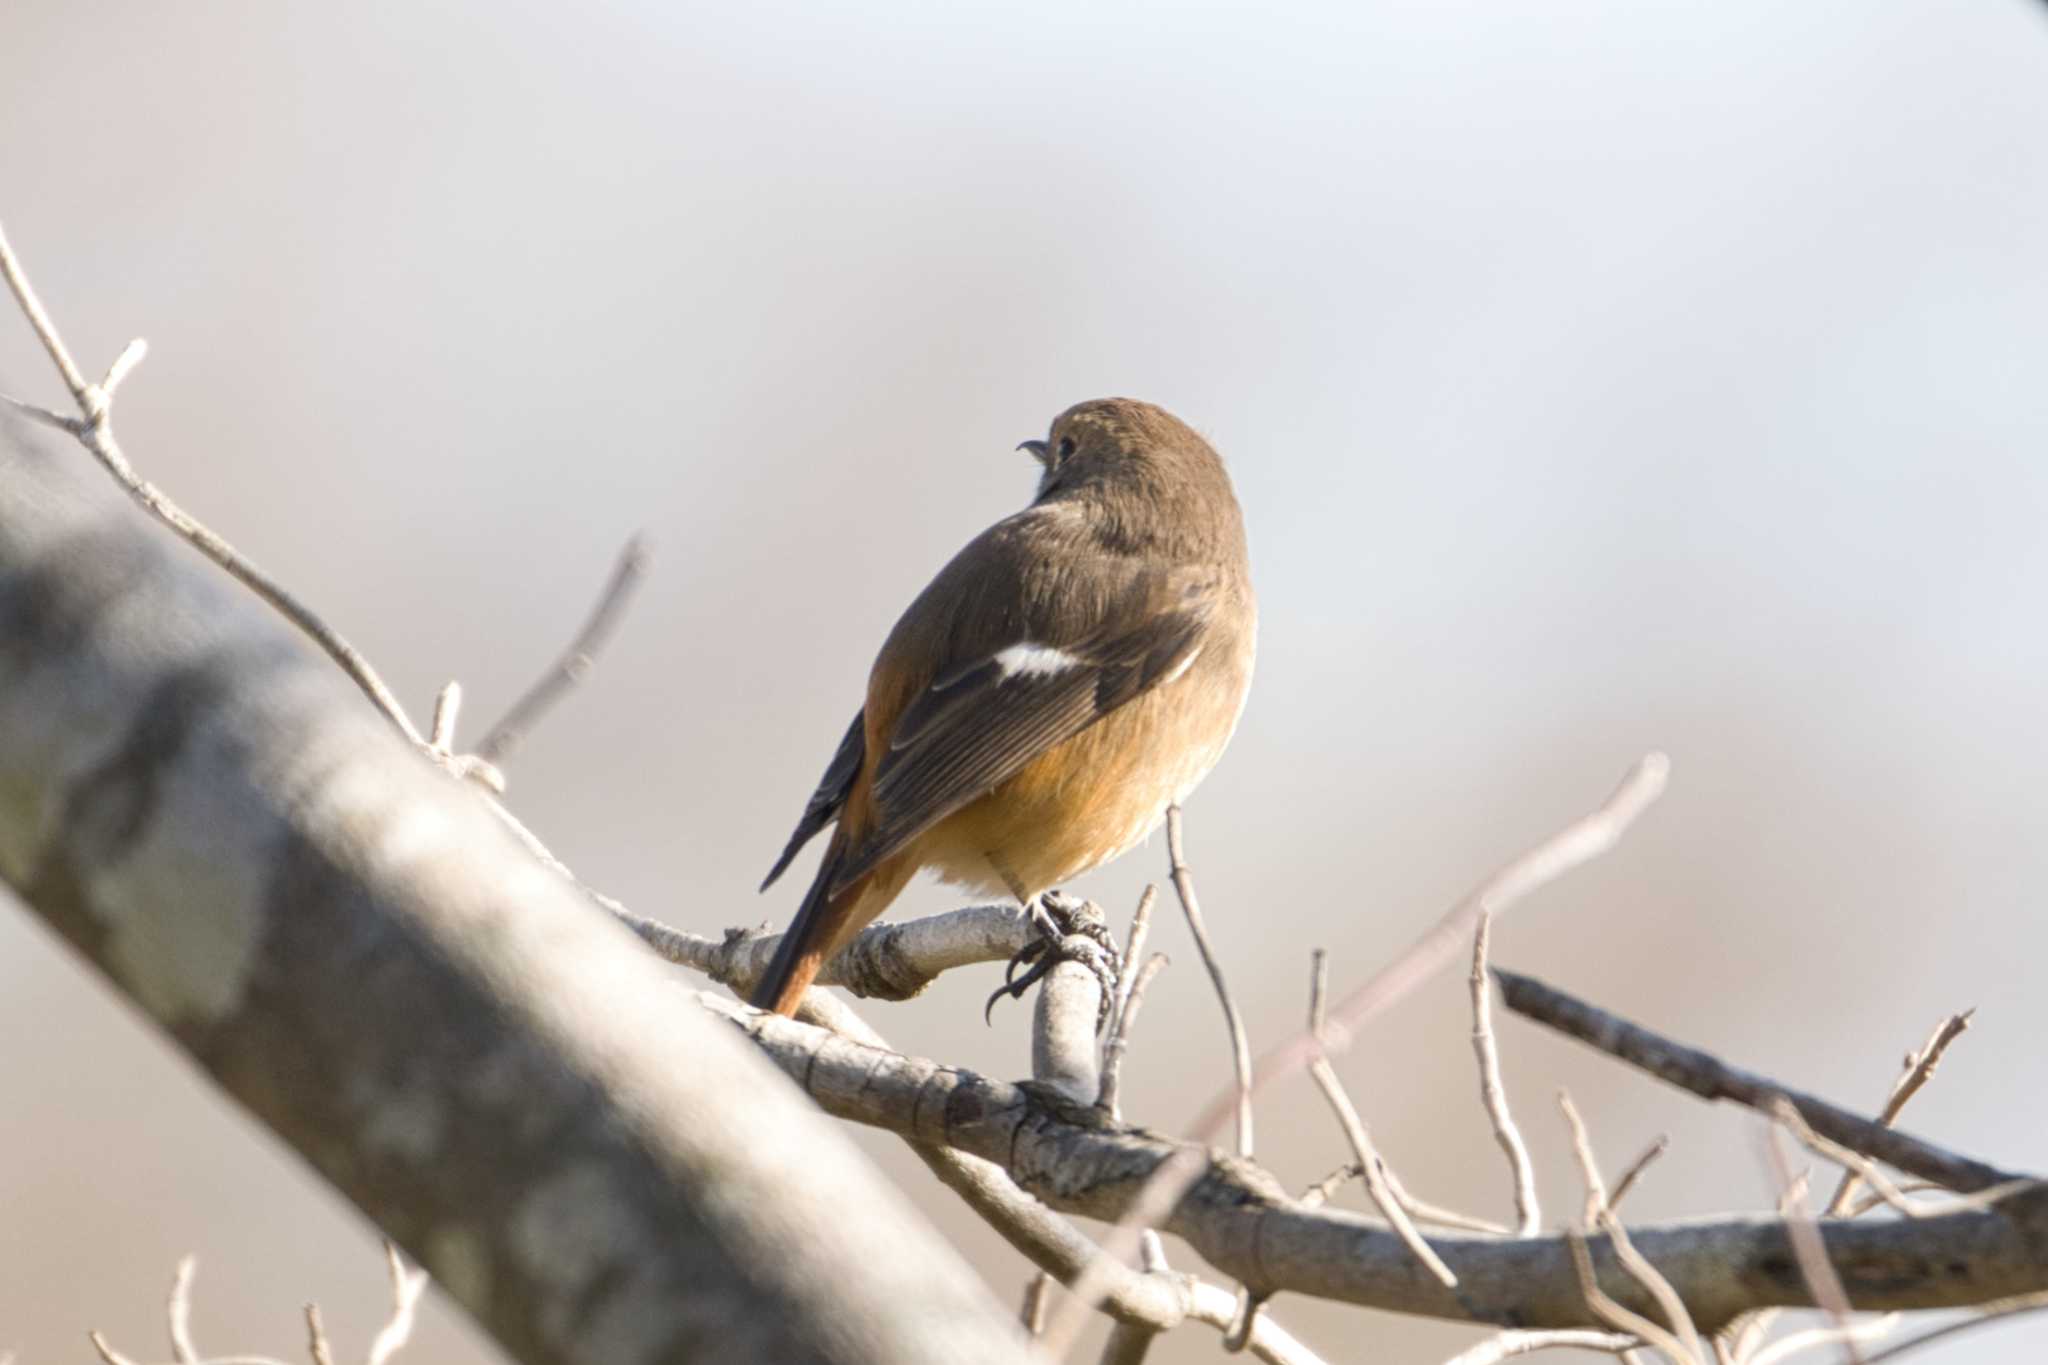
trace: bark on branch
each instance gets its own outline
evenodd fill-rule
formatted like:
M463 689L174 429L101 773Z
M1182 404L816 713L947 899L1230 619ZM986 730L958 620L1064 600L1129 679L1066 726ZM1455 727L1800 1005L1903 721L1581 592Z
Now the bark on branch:
M971 1273L827 1121L741 1041L677 997L671 973L510 835L477 794L410 747L286 625L117 495L76 450L50 450L13 421L0 427L0 878L164 1027L231 1094L296 1148L433 1273L515 1356L529 1362L1022 1360L1017 1329Z
M1292 1291L1400 1312L1518 1327L1594 1326L1564 1238L1433 1237L1432 1245L1458 1278L1455 1290L1434 1279L1383 1224L1347 1212L1297 1205L1265 1170L1211 1149L1205 1171L1164 1224L1219 1270L1259 1293ZM851 1042L832 1033L702 994L699 1001L749 1034L830 1113L978 1156L1002 1167L1019 1186L1057 1210L1107 1220L1119 1219L1150 1177L1182 1145L1043 1092ZM2048 1184L2033 1183L1983 1208L1893 1222L1830 1222L1823 1227L1826 1248L1856 1309L1873 1311L1967 1306L2048 1289ZM1714 1330L1746 1310L1767 1306L1814 1306L1784 1221L1776 1217L1732 1217L1639 1227L1630 1232L1635 1246L1673 1284L1701 1331ZM1607 1237L1587 1238L1604 1290L1623 1305L1645 1314L1658 1310L1641 1286L1618 1265Z

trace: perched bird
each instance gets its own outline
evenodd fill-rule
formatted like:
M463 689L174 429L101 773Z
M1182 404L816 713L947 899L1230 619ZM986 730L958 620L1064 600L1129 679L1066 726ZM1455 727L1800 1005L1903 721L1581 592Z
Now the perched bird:
M920 868L982 892L1009 891L1043 924L1040 893L1116 857L1145 838L1215 765L1234 731L1252 676L1257 619L1241 513L1221 458L1199 434L1163 409L1132 399L1085 401L1056 417L1046 439L1021 443L1044 467L1034 502L969 541L911 604L882 645L857 714L762 889L774 882L813 835L837 821L814 880L754 996L755 1005L790 1015L824 963L886 908Z

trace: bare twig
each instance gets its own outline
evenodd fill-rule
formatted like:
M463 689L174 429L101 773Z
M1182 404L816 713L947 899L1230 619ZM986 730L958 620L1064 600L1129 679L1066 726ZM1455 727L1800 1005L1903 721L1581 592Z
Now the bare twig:
M1701 1358L1688 1352L1683 1343L1662 1326L1617 1302L1601 1288L1582 1231L1568 1228L1565 1234L1581 1292L1590 1311L1607 1325L1654 1345L1665 1352L1676 1365L1707 1365Z
M1849 1330L1853 1311L1845 1288L1828 1255L1820 1229L1808 1211L1803 1190L1795 1191L1795 1177L1782 1139L1781 1125L1800 1122L1797 1111L1781 1097L1773 1107L1774 1122L1766 1127L1765 1150L1772 1170L1785 1196L1780 1204L1800 1272L1815 1300L1827 1314L1834 1329L1842 1335L1842 1343L1853 1365L1863 1365L1863 1355Z
M2013 1298L1990 1305L1980 1314L1927 1331L1871 1355L1864 1365L1876 1365L1895 1360L1921 1347L1956 1334L1999 1323L2010 1318L2048 1310L2048 1293L2038 1293Z
M1192 876L1184 857L1181 807L1177 803L1167 808L1165 828L1171 880L1204 963L1214 985L1230 1033L1236 1088L1236 1146L1239 1155L1250 1159L1254 1151L1252 1095L1252 1060L1248 1038L1240 1012L1228 987L1222 967L1209 938L1199 905Z
M1115 1118L1121 1120L1120 1091L1121 1066L1129 1046L1130 1035L1140 1014L1145 993L1154 977L1170 963L1164 953L1153 953L1136 972L1128 988L1122 992L1123 999L1110 1037L1104 1049L1102 1084L1097 1103ZM1127 977L1132 960L1127 954L1125 961Z
M393 1301L391 1316L374 1339L367 1355L368 1365L385 1365L409 1340L414 1324L417 1305L430 1279L425 1270L407 1268L396 1246L387 1241L385 1247Z
M1394 1197L1417 1224L1429 1224L1497 1237L1514 1236L1514 1230L1499 1223L1433 1204L1418 1198L1412 1194L1382 1157L1379 1162L1380 1172Z
M1938 1024L1920 1048L1907 1054L1899 1079L1895 1082L1877 1119L1878 1124L1888 1127L1893 1125L1906 1104L1931 1080L1944 1053L1970 1026L1976 1010L1970 1009L1949 1016ZM1847 1209L1860 1177L1853 1168L1843 1176L1827 1207L1825 1216L1837 1216Z
M310 1302L303 1306L308 1338L308 1353L313 1365L335 1365L318 1305Z
M1031 1277L1026 1286L1020 1313L1021 1322L1027 1334L1035 1338L1043 1331L1050 1292L1055 1281L1049 1273L1042 1270Z
M179 1365L198 1365L201 1357L192 1337L190 1326L192 1284L196 1274L196 1258L188 1254L179 1261L169 1295L166 1314L169 1338L174 1361Z
M1135 968L1145 960L1144 951L1149 935L1151 916L1158 900L1157 884L1147 883L1135 908L1122 959L1123 969L1118 980L1116 998L1113 1003L1112 1034L1116 1031L1133 990Z
M635 535L625 544L588 618L552 669L513 704L476 747L475 756L494 764L503 764L539 719L589 675L601 650L609 640L646 571L649 555L643 536Z
M1327 1059L1318 1058L1310 1063L1310 1074L1335 1113L1358 1162L1368 1192L1376 1207L1417 1259L1444 1286L1455 1287L1458 1279L1423 1237L1391 1189L1363 1121ZM1323 1014L1327 975L1327 956L1320 948L1314 952L1311 997L1311 1031L1319 1036L1324 1026Z
M1509 1330L1488 1338L1447 1361L1444 1365L1494 1365L1511 1358L1553 1349L1578 1349L1618 1355L1640 1344L1640 1339L1632 1335L1580 1329L1558 1329L1543 1331Z
M1855 1151L1955 1191L1972 1192L2026 1178L1959 1155L1753 1073L1735 1068L1704 1052L1673 1041L1531 978L1495 967L1509 1009L1573 1037L1707 1100L1728 1100L1768 1114L1778 1098L1787 1100L1814 1131Z
M1863 1343L1880 1339L1896 1327L1902 1316L1894 1313L1858 1322L1848 1322L1791 1333L1746 1357L1743 1365L1778 1365L1801 1353L1839 1344L1853 1351Z
M1137 903L1122 958L1103 1051L1102 1088L1097 1098L1098 1105L1120 1119L1120 1071L1143 992L1153 976L1167 964L1163 954L1157 955L1158 965L1143 956L1149 932L1151 914L1157 900L1157 884L1147 884Z
M57 367L81 414L77 420L59 419L58 423L73 434L126 492L153 515L274 608L330 656L408 740L423 748L426 742L395 697L365 657L304 604L221 537L196 520L134 470L115 439L111 424L113 391L140 360L146 349L139 340L130 342L98 385L87 381L75 363L6 238L0 230L0 271L29 323Z
M1567 1093L1560 1089L1557 1102L1567 1122L1586 1191L1585 1223L1607 1232L1617 1260L1651 1295L1665 1315L1669 1330L1616 1303L1600 1290L1582 1237L1571 1239L1573 1258L1589 1306L1609 1325L1632 1333L1658 1346L1676 1361L1708 1365L1695 1324L1672 1284L1636 1249L1623 1226L1612 1212L1612 1203L1595 1159L1586 1125Z
M1082 1308L1057 1313L1043 1335L1044 1351L1054 1360L1064 1360L1086 1319L1086 1305L1093 1303L1117 1276L1129 1272L1129 1259L1140 1245L1142 1234L1164 1222L1186 1191L1202 1176L1209 1164L1206 1151L1192 1146L1180 1148L1167 1158L1101 1242L1097 1253L1079 1275L1069 1282L1071 1301Z
M1669 1134L1661 1134L1632 1161L1617 1181L1609 1199L1609 1209L1617 1208L1626 1196L1633 1188L1648 1167L1668 1150L1671 1140Z
M1252 1094L1275 1081L1304 1069L1314 1057L1341 1054L1366 1020L1401 998L1440 967L1455 958L1470 939L1482 911L1497 916L1534 891L1612 848L1626 830L1664 791L1671 763L1664 754L1654 751L1636 762L1612 794L1597 808L1503 866L1450 910L1395 960L1353 990L1332 1008L1328 1046L1303 1033L1261 1056L1253 1072ZM1235 1090L1216 1095L1189 1127L1193 1138L1207 1141L1221 1126L1238 1097Z
M105 1365L137 1365L134 1361L114 1349L103 1335L96 1330L88 1332L88 1340Z
M1482 907L1474 937L1472 965L1469 981L1473 1019L1471 1042L1477 1059L1482 1100L1497 1142L1508 1161L1514 1192L1517 1235L1527 1237L1537 1233L1541 1217L1532 1163L1524 1140L1512 1117L1506 1097L1491 1016L1491 982L1486 972L1492 912Z

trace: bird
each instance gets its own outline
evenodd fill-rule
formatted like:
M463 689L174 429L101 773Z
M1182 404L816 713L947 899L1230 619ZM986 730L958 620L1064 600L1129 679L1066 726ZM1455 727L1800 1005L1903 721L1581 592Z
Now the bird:
M1045 928L1044 893L1140 844L1216 765L1238 724L1253 674L1258 619L1242 513L1221 457L1193 428L1160 407L1131 398L1083 401L1057 415L1044 438L1020 443L1043 467L1031 504L978 534L942 568L891 629L871 669L864 700L761 889L771 887L815 835L833 826L814 879L751 998L756 1007L790 1016L825 963L889 906L920 869L977 892L1010 894Z

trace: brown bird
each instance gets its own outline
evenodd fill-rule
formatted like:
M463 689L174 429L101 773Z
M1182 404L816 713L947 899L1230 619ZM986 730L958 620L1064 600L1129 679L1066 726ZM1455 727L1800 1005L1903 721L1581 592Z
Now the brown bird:
M1009 891L1043 924L1042 892L1110 860L1146 838L1215 765L1234 731L1252 675L1257 620L1241 513L1221 459L1201 436L1160 407L1118 397L1082 403L1056 417L1046 439L1021 443L1045 466L1033 503L978 535L940 571L893 627L871 671L864 709L855 717L763 889L778 878L809 839L837 821L817 874L754 997L755 1005L790 1015L824 963L886 908L921 867L978 891Z

